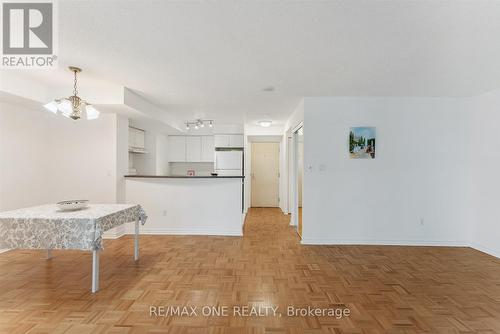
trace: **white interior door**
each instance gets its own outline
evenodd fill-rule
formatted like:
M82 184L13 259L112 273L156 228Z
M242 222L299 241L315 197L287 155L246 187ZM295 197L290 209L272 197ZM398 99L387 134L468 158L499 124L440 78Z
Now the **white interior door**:
M252 154L251 169L251 207L279 207L279 143L252 143L251 156Z

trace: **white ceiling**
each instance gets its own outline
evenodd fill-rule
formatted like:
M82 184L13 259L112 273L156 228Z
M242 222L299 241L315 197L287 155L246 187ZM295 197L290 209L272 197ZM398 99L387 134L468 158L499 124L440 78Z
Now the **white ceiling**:
M49 80L63 80L70 85L64 65L76 65L84 68L83 75L104 79L131 89L154 104L182 119L205 117L228 123L245 121L250 123L269 118L283 124L302 96L470 96L500 87L500 1L490 1L216 1L69 1L59 0L59 45L60 75L39 72ZM275 86L275 92L262 92L267 86Z

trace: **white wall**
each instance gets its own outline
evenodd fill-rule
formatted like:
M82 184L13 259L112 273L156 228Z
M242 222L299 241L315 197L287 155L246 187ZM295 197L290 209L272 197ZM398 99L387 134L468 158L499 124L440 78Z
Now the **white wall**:
M473 119L471 123L473 134L470 139L472 143L470 160L473 168L471 177L473 178L471 194L469 196L471 200L470 206L474 208L472 223L470 227L470 232L473 247L491 254L500 257L500 149L498 149L498 141L500 130L500 91L498 90L470 99L470 109Z
M49 124L49 142L50 150L46 152L50 168L51 200L56 201L81 198L90 200L95 203L116 203L117 193L117 120L115 114L101 114L98 120L90 121L73 121L63 117L54 115Z
M472 171L467 154L471 149L470 130L471 115L463 99L359 98L305 98L304 129L305 173L304 178L303 243L326 243L460 245L468 244L468 225L471 221L470 196L472 180ZM375 126L377 131L376 160L348 159L348 135L350 126Z
M1 104L0 115L0 187L0 210L7 210L70 199L81 198L88 199L94 202L115 203L119 198L118 181L121 177L117 168L118 146L118 138L117 134L118 122L115 114L102 114L99 119L92 121L73 121L63 117L47 113L40 108L29 109L8 104Z
M0 211L9 210L44 203L49 196L47 179L50 167L47 157L50 147L48 125L50 118L49 114L36 113L17 107L1 103L0 108Z
M116 199L117 203L125 203L126 199L126 193L125 180L124 175L128 174L129 159L128 149L129 121L127 117L119 115L117 115L116 130L116 140L117 144L116 151L116 172Z

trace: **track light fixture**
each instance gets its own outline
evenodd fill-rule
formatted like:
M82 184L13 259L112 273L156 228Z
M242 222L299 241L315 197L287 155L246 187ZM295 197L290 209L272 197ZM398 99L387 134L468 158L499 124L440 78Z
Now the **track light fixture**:
M184 124L186 124L186 130L190 130L193 125L194 129L204 128L206 123L207 125L208 123L208 127L212 128L214 123L214 121L212 120L208 120L198 119L194 121L188 121Z

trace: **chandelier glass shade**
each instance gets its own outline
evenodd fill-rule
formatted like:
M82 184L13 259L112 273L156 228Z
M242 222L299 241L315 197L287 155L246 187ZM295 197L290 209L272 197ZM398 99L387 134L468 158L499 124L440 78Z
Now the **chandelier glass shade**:
M78 96L77 83L77 73L81 72L81 69L74 67L68 67L74 74L74 88L72 96L56 99L44 105L47 110L55 114L59 112L64 116L72 119L77 120L85 116L87 120L92 120L98 118L100 113L96 108L89 103L82 99Z

